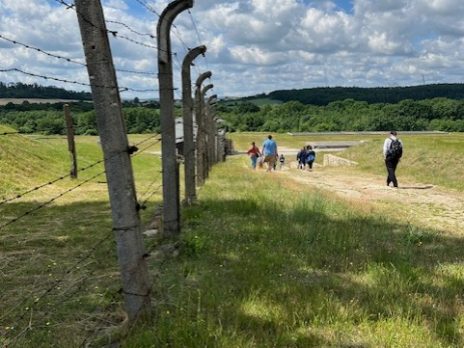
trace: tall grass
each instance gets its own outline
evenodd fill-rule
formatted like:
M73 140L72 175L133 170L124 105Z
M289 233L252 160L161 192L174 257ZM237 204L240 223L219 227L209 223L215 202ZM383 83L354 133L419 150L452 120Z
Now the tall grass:
M458 347L464 344L462 333L463 314L461 296L464 267L460 264L463 240L457 237L446 237L436 230L423 229L401 221L396 221L370 213L356 206L325 194L295 185L270 174L251 172L241 158L215 168L209 183L201 190L199 205L184 210L183 250L179 258L152 262L152 268L159 270L155 279L156 319L136 329L124 343L123 347L326 347Z
M105 175L101 175L96 179L39 210L25 216L15 223L0 229L0 347L80 347L83 343L94 341L102 329L117 325L125 318L122 314L119 275ZM66 141L63 137L28 137L14 135L0 137L0 197L10 198L26 190L68 173L70 164ZM36 208L61 193L103 170L103 163L80 174L77 180L65 179L0 206L0 226L21 215ZM137 189L140 195L146 192L153 182L160 182L160 159L148 153L160 149L158 144L132 159ZM103 157L97 137L77 137L78 166L83 167L99 160ZM141 212L143 222L149 223L155 207L161 201L159 192L147 201L147 210ZM133 143L145 140L146 136L134 136ZM140 149L147 147L154 142L146 142ZM151 191L139 198L147 198Z
M461 157L464 152L464 134L454 134L446 136L407 136L401 137L404 144L404 153L398 167L398 176L405 178L410 181L419 182L426 184L432 184L464 191L464 182L463 178L464 168L464 162ZM351 149L342 155L348 158L356 161L360 164L359 169L364 172L379 174L384 174L385 170L382 156L383 138L379 138L370 141L362 146L356 147Z
M206 185L200 189L198 205L182 210L183 230L179 257L173 258L148 258L153 278L154 319L135 327L121 345L127 347L463 347L464 314L462 291L464 287L463 240L459 233L454 235L389 217L354 201L347 202L328 194L269 173L251 171L245 158L232 158L214 168ZM112 233L105 179L101 178L17 223L0 232L0 345L17 338L10 346L25 347L78 347L89 341L99 346L107 337L101 329L119 325L123 317L114 242L111 238L97 248L91 258L67 275L65 271L96 245L96 241ZM1 146L8 151L7 161L1 162L2 192L8 194L24 187L4 165L35 169L21 178L28 180L27 186L68 170L65 140L61 138L45 139L10 138ZM0 224L45 201L50 196L74 185L73 181L65 180L25 199L0 207ZM138 191L143 192L153 181L160 179L160 161L147 153L133 159ZM95 137L78 137L79 163L90 163L102 157ZM153 206L161 201L158 194L150 200L149 210L142 212L144 221L150 221ZM44 297L39 296L64 275L66 280ZM414 140L405 139L406 151L412 152ZM459 138L457 144L448 144L450 153L455 153ZM98 172L102 168L96 168L84 177ZM360 171L370 171L363 163ZM152 151L160 150L158 143ZM417 151L422 151L418 140Z

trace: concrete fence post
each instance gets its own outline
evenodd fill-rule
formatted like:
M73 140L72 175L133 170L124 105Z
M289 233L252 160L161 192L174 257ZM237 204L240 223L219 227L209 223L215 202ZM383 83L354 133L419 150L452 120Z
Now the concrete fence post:
M208 78L212 76L212 72L208 71L201 74L197 79L195 85L196 85L195 92L195 118L197 125L197 138L196 145L197 151L196 155L197 171L197 184L202 185L205 180L205 164L206 140L205 127L204 110L203 101L201 91L203 82Z
M215 153L216 145L216 124L215 119L216 115L215 114L214 103L217 98L217 95L212 95L207 99L206 104L208 111L208 135L211 140L209 144L208 150L209 164L210 169L216 162L216 157Z
M70 172L71 178L77 178L78 176L77 157L75 144L74 133L74 128L72 116L70 112L68 103L63 105L67 133L68 149L70 153L71 161L71 167Z
M172 24L177 15L183 11L193 7L193 0L175 0L166 7L160 16L157 28L158 58L160 111L162 140L163 196L163 235L167 237L172 237L177 236L180 232L180 204L179 177L177 162L174 105L173 75L172 66L172 58L170 34Z
M204 164L203 168L204 170L204 176L206 179L209 175L209 172L211 167L210 160L211 162L210 155L210 151L211 135L210 133L211 121L209 113L209 105L205 101L205 95L210 89L214 88L214 84L209 84L202 88L200 95L201 101L203 107L203 111L204 127L203 125L205 136Z
M198 46L188 52L184 58L182 65L182 90L183 112L184 151L185 187L185 198L186 204L190 205L196 200L195 155L194 129L193 124L193 106L191 82L191 66L194 59L201 54L204 55L207 49L206 46Z
M122 281L122 293L124 297L125 308L130 322L134 322L138 317L150 314L151 308L151 283L145 258L145 254L137 205L136 193L125 123L123 117L120 97L106 27L103 11L100 0L76 0L75 5L82 38L96 115L97 125L103 151L105 168L112 214L113 230L117 244L117 252Z

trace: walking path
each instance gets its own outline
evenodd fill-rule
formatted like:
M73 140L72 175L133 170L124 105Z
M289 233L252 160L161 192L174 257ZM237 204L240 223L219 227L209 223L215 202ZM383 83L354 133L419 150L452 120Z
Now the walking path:
M389 188L385 184L385 178L364 173L360 174L346 169L328 169L320 167L311 172L294 169L277 172L281 175L287 176L291 180L324 190L331 191L342 197L362 203L370 203L381 206L404 217L409 221L451 232L464 235L464 193L446 189L435 186L418 183L405 183L400 179L400 189Z

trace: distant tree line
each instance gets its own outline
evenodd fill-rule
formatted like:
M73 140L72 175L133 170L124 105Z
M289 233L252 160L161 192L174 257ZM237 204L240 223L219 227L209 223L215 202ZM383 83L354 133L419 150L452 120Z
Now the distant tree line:
M464 100L456 100L445 98L435 98L421 101L403 100L396 104L382 103L369 104L368 102L350 99L332 102L325 106L305 105L297 101L293 101L277 105L267 105L260 107L250 102L218 103L217 107L219 114L229 131L307 132L312 131L385 131L393 129L407 131L436 130L443 131L464 131ZM20 105L8 104L0 108L0 124L7 124L24 133L65 134L65 125L63 113L63 103L49 104L30 104L26 102ZM145 103L124 101L123 110L126 121L128 133L145 133L160 132L159 103ZM68 103L74 118L76 134L96 135L97 131L95 114L92 103L88 102ZM175 112L178 117L181 113L180 106L176 106Z
M52 86L41 86L37 84L11 83L5 84L7 83L0 82L0 98L32 98L55 99L63 99L86 100L91 100L92 98L91 93L87 92L70 91L60 88Z
M293 90L278 90L265 94L260 94L256 96L243 99L248 100L263 98L268 98L284 102L293 101L298 101L304 104L323 105L327 105L332 102L348 99L352 99L372 103L387 103L394 104L406 99L419 100L430 99L440 97L459 100L464 99L464 84L432 84L428 85L424 85L405 87L379 87L371 88L349 87L327 87Z
M63 103L45 104L34 104L24 103L20 105L15 105L10 103L0 108L0 124L6 124L11 126L23 133L66 134L66 129L63 111ZM137 103L124 102L123 112L126 122L128 133L160 133L160 119L158 105L157 103L141 105ZM75 126L75 133L79 135L97 135L96 117L92 103L84 102L77 103L69 103Z
M416 131L431 130L464 132L464 101L440 98L417 101L409 99L394 104L382 103L370 104L365 101L358 101L351 99L332 102L325 106L311 105L305 105L297 101L293 101L278 105L267 105L260 107L250 102L243 102L233 105L219 104L218 109L227 126L230 131L258 131L281 132L342 131L386 131L391 130Z

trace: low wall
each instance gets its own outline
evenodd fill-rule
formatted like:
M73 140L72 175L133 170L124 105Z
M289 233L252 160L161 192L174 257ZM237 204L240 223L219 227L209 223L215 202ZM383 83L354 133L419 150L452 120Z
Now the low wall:
M323 165L326 166L355 166L359 163L353 161L336 156L330 154L326 154L325 156L324 154Z

